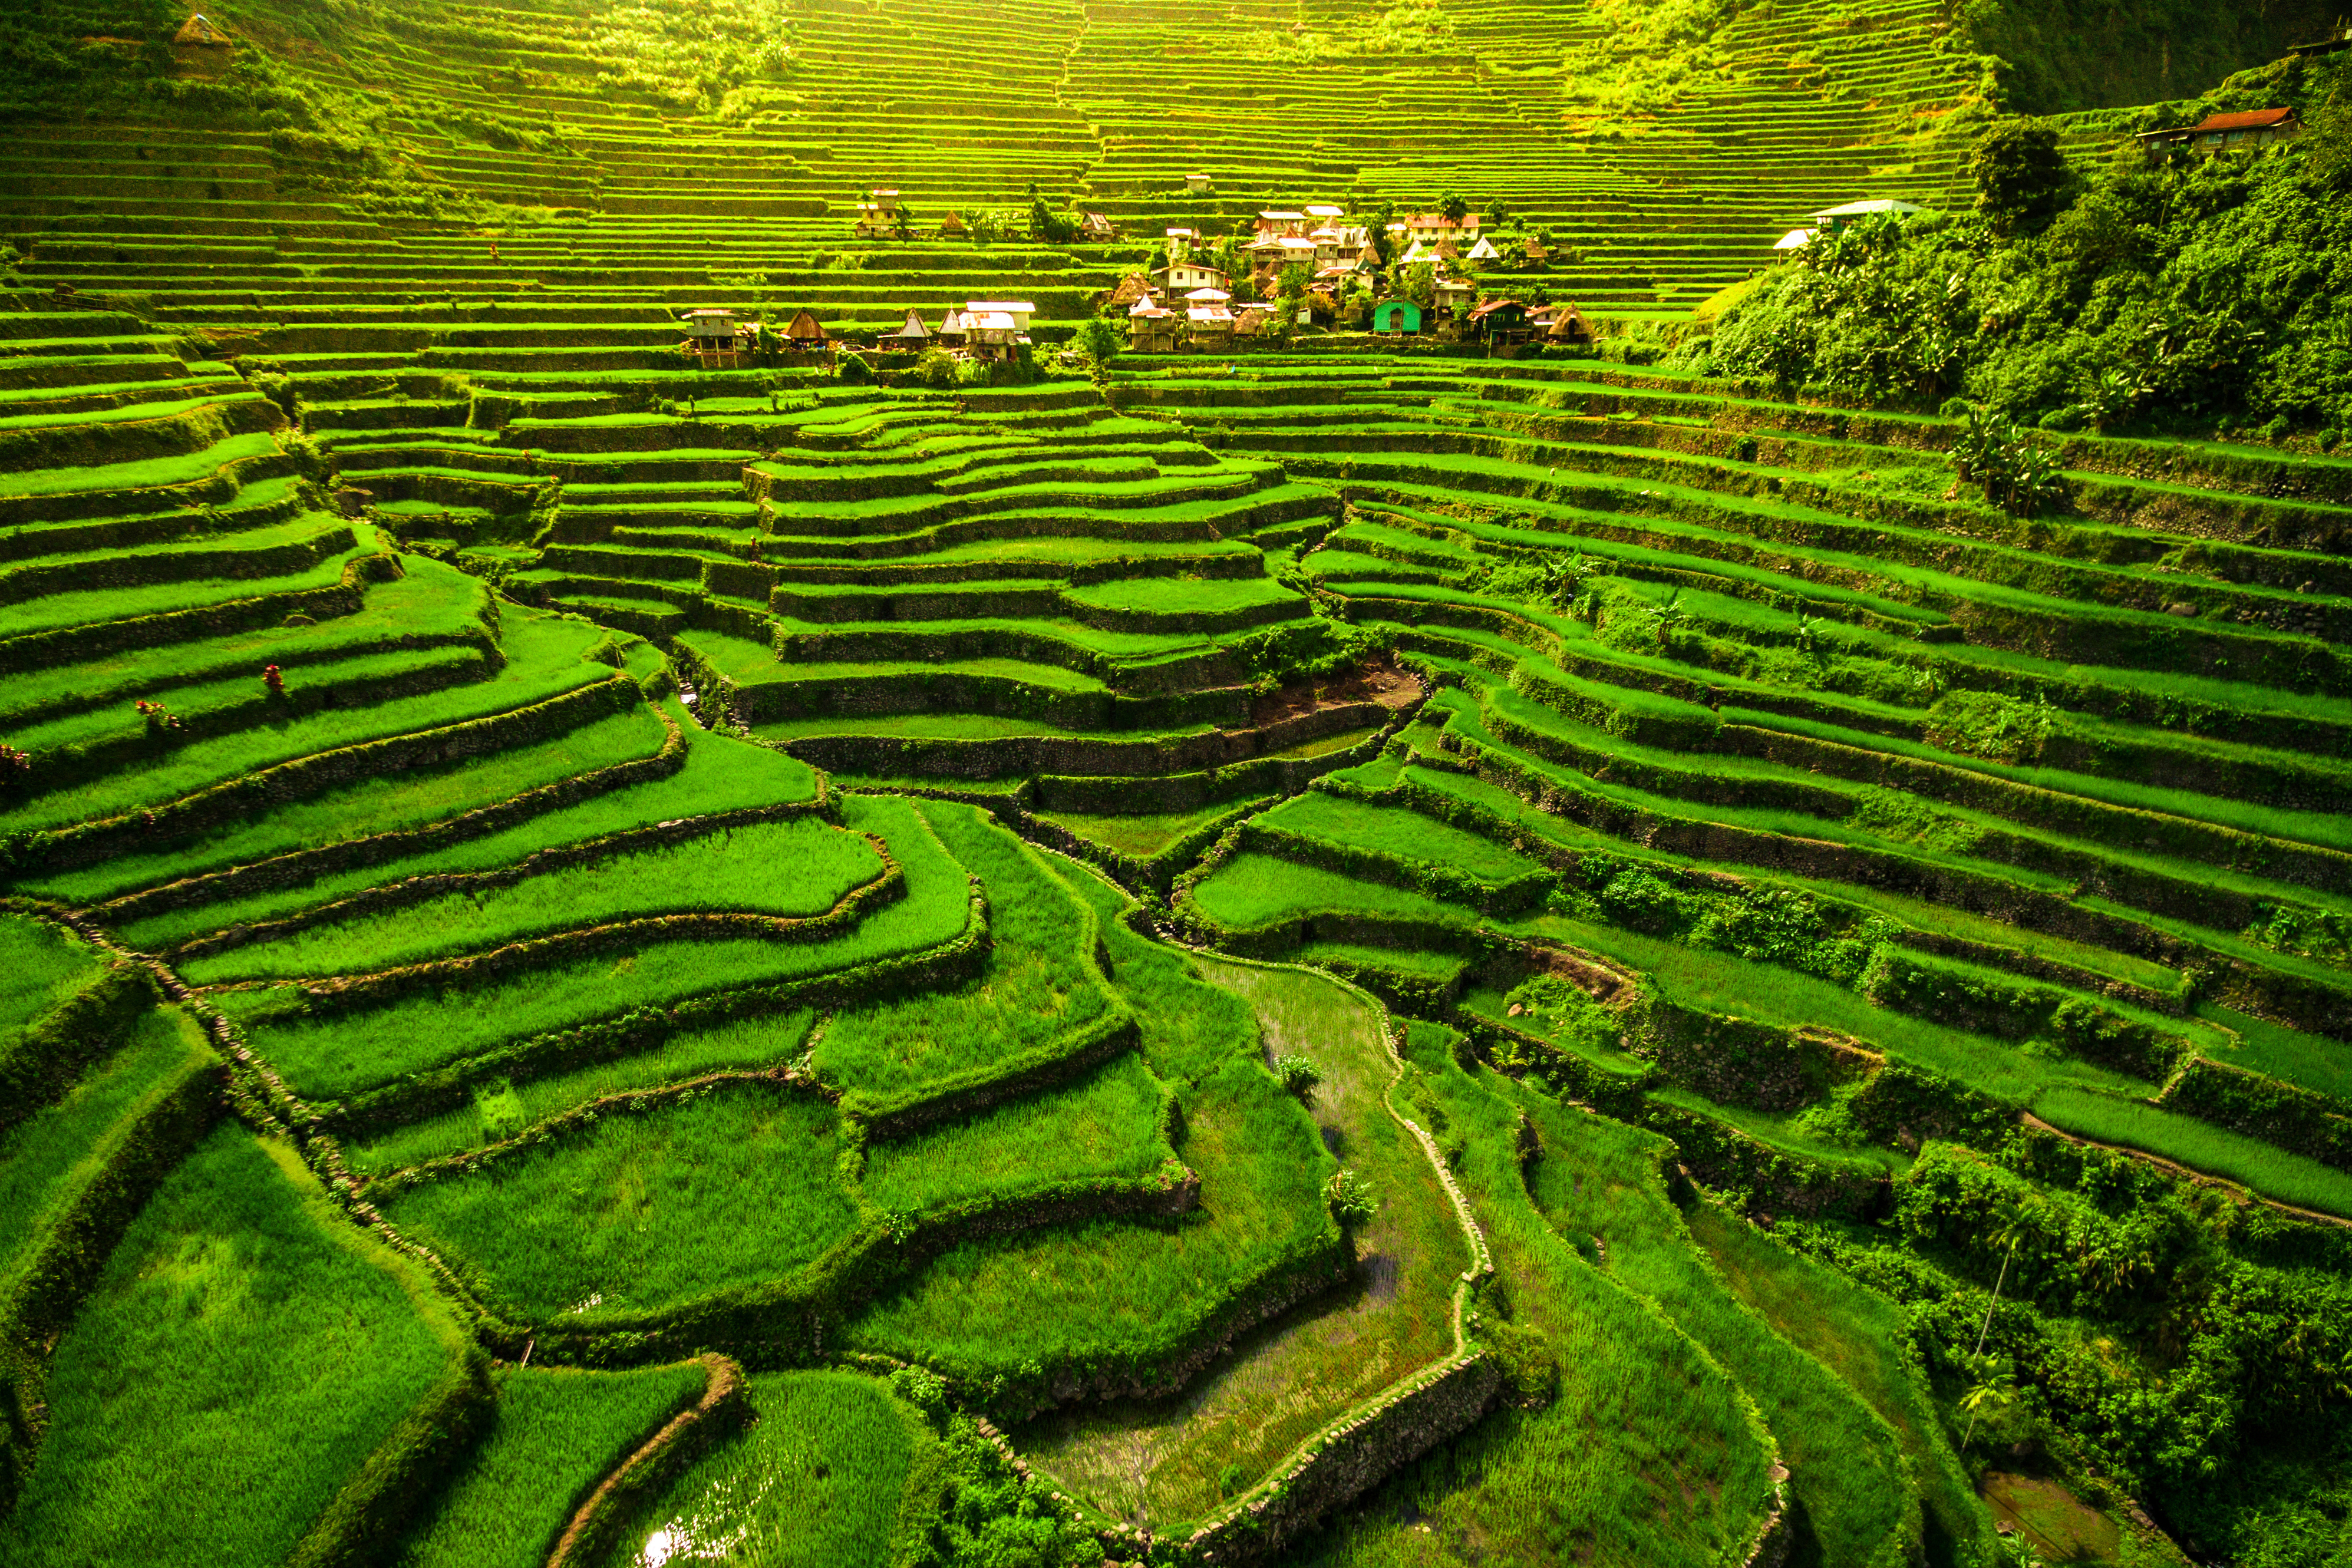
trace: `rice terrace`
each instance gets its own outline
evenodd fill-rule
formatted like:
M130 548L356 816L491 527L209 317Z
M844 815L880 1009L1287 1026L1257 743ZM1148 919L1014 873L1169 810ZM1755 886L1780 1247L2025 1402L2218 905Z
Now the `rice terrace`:
M0 1568L1067 1568L1262 1563L1318 1568L2352 1568L2352 19L2330 0L16 0L0 9Z

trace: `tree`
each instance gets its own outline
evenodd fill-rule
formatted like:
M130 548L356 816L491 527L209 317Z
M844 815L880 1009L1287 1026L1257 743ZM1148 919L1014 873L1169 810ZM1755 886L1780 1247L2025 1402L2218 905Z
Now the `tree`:
M1276 297L1278 307L1277 313L1286 323L1294 322L1300 312L1311 277L1309 268L1303 263L1289 263L1282 268L1276 280Z
M1450 224L1459 225L1469 213L1469 205L1465 199L1455 193L1447 193L1441 198L1437 210Z
M2000 122L1979 140L1969 160L1969 172L1977 190L1977 208L1998 232L2005 235L2041 233L2073 202L2076 182L2074 172L2059 150L2057 126L2044 120L2016 120Z
M1030 200L1029 221L1030 236L1033 242L1046 244L1066 244L1076 236L1076 223L1066 214L1055 212L1041 196L1033 194Z
M1485 227L1491 230L1498 230L1509 225L1515 216L1503 198L1499 196L1491 197L1485 204L1482 214Z
M1369 246L1372 250L1377 265L1385 271L1392 259L1393 239L1389 231L1389 225L1394 221L1394 202L1383 200L1367 212L1360 212L1357 218L1366 228Z
M1433 308L1436 270L1434 262L1425 260L1415 263L1406 270L1400 290L1403 295L1425 311Z
M1303 1100L1310 1099L1314 1090L1321 1081L1321 1074L1308 1059L1296 1054L1286 1054L1274 1061L1273 1071L1286 1092Z
M1118 329L1108 320L1097 315L1080 323L1076 333L1076 343L1092 362L1098 371L1106 368L1121 346Z

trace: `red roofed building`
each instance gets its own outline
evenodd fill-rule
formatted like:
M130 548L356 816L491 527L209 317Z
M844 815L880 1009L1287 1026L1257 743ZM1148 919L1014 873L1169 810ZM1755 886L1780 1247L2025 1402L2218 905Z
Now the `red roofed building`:
M2152 148L2189 147L2201 153L2251 150L2298 136L2303 128L2296 110L2290 107L2213 114L2195 125L2139 133L2137 139L2145 146Z

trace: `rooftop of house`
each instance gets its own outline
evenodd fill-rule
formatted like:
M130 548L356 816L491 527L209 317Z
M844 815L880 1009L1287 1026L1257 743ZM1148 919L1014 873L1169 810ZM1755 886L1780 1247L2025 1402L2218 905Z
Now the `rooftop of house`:
M2279 128L2298 121L2297 112L2292 106L2213 114L2192 126L2172 128L2140 134L2139 140L2182 139L2204 135Z
M1888 213L1900 214L1917 213L1926 210L1917 204L1889 198L1877 198L1856 201L1820 211L1810 214L1815 222Z

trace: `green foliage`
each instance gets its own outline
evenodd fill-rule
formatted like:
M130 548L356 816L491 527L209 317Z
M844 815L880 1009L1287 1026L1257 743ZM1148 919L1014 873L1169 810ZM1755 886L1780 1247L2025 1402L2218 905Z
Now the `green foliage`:
M2029 519L2063 505L2069 493L2054 450L2029 436L2014 421L1972 407L1952 450L1955 469L1961 482L1979 486L1987 500L2012 517Z
M1376 1189L1359 1173L1345 1166L1334 1173L1326 1184L1325 1196L1335 1219L1344 1227L1353 1229L1368 1225L1379 1211L1380 1200Z
M335 975L392 968L609 923L683 914L741 912L790 919L814 918L834 908L849 892L881 876L884 864L868 841L813 817L732 828L673 844L630 852L320 925L184 963L183 971L198 983Z
M2042 233L2067 205L2075 183L2073 171L2059 149L2058 127L2049 121L2005 119L1979 137L1969 160L1968 172L1976 192L1976 208L1995 232L2006 237Z
M938 1440L917 1411L893 1396L898 1384L845 1370L756 1373L748 1379L743 1429L717 1442L674 1479L641 1517L637 1531L609 1561L699 1563L730 1560L799 1568L904 1562L911 1543L903 1539L901 1519L918 1504L909 1494L937 1466Z
M1309 1059L1297 1054L1286 1054L1276 1058L1272 1064L1273 1071L1286 1092L1306 1100L1311 1100L1315 1088L1321 1081L1321 1074Z
M893 1568L1095 1568L1103 1561L1102 1548L1080 1523L1066 1516L1046 1490L1016 1473L1002 1451L982 1437L970 1418L956 1416L946 1422L944 1438L908 1480L909 1527L902 1538Z
M478 1357L414 1264L357 1230L328 1200L294 1154L231 1124L222 1127L158 1192L123 1239L76 1322L59 1343L47 1394L52 1428L25 1493L0 1528L0 1557L26 1565L153 1561L282 1562L296 1553L373 1450L396 1443L451 1446L458 1436L405 1430L424 1402L467 1395L479 1380ZM403 1472L386 1449L376 1479L397 1484ZM455 1427L458 1408L443 1404L437 1418Z
M2257 156L2117 157L2043 231L2033 227L2050 210L2051 170L2017 150L2039 135L2003 131L1995 204L2012 234L1974 216L1867 220L1818 238L1734 306L1705 345L1685 352L1684 363L1780 384L1811 384L1877 399L1909 398L1932 405L1953 392L2017 419L2088 419L2105 430L2137 421L2209 432L2216 423L2340 429L2352 418L2352 277L2340 259L2352 252L2352 205L2340 200L2347 124L2341 65L2319 64L2282 86L2327 129Z
M2000 693L1963 690L1944 694L1930 706L1921 737L1930 745L1968 755L2016 765L2035 763L2053 735L2061 733L2061 715L2044 697L2030 703Z
M383 1206L396 1224L430 1242L492 1300L539 1322L568 1313L626 1314L670 1306L723 1288L791 1277L857 1229L858 1211L840 1181L835 1117L830 1107L803 1092L767 1085L729 1085L673 1096L642 1110L617 1108L548 1141L487 1162L478 1172L452 1172L391 1195Z
M396 1568L537 1568L567 1522L574 1505L671 1415L700 1396L709 1379L708 1367L691 1363L618 1372L503 1367L492 1373L498 1398L489 1432L432 1505L422 1509Z

